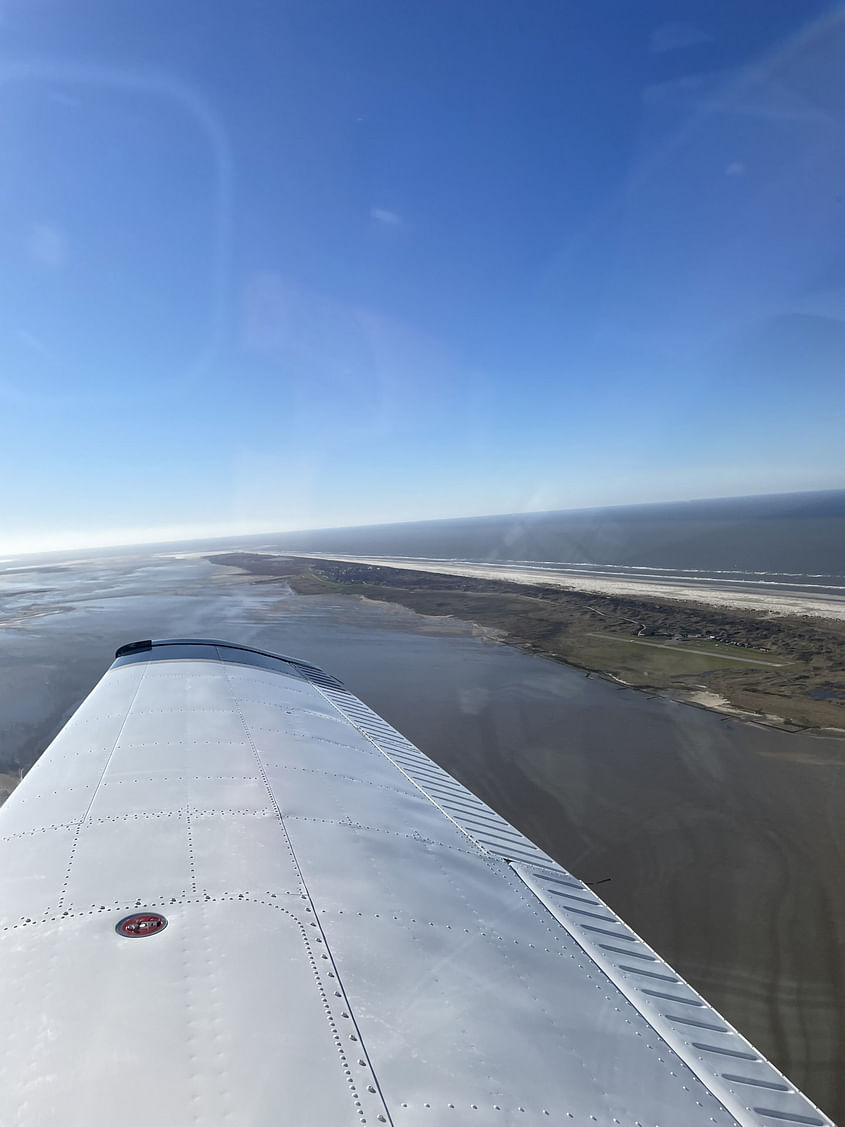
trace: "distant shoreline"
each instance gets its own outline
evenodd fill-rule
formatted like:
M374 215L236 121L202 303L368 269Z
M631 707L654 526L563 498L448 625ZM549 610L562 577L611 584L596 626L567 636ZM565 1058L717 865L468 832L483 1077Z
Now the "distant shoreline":
M285 580L298 594L346 594L403 606L422 615L460 619L473 623L490 637L616 683L742 720L787 731L809 730L845 738L845 600L748 592L601 577L549 573L480 564L313 555L231 552L208 555L210 562L238 568L252 575Z
M347 555L323 553L289 553L293 557L378 566L444 575L454 575L524 584L530 586L555 586L576 591L620 597L659 599L783 615L804 615L845 621L845 588L841 594L784 590L784 584L772 584L772 590L764 590L765 581L742 589L725 581L720 587L718 580L666 578L649 576L635 577L608 576L597 571L555 570L553 565L544 566L510 563L484 563L416 558Z

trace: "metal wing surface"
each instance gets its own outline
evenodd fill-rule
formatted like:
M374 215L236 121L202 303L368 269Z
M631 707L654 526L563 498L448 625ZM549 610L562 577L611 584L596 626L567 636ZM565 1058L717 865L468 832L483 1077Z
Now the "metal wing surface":
M218 642L168 641L127 646L0 812L0 1124L24 1127L174 1124L279 1125L590 1124L694 1127L713 1124L822 1125L830 1122L598 898L329 676L308 664Z

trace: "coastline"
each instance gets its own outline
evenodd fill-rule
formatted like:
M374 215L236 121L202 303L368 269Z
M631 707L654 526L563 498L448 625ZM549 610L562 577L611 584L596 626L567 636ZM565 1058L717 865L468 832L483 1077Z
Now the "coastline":
M311 622L322 630L322 646L308 649L310 659L331 669L391 724L550 854L587 882L611 880L601 890L612 906L756 1045L834 1114L842 1102L843 916L841 878L845 841L840 831L845 747L840 739L819 737L818 730L782 733L755 716L750 723L698 703L674 704L675 689L614 683L614 670L589 676L558 656L552 661L531 662L524 654L550 654L570 631L596 630L597 610L633 616L650 613L694 626L699 609L520 586L288 557L266 554L216 556L219 585L238 592L238 607L253 594L266 607L269 638L307 637ZM824 623L798 620L777 620L797 653L823 645ZM764 644L759 615L714 618ZM508 628L503 646L470 637L468 622ZM835 658L842 659L842 637L834 625ZM660 651L625 642L638 656ZM391 607L392 613L366 606L365 599ZM766 658L779 660L773 637Z
M787 616L797 615L845 621L845 590L819 585L815 593L805 593L797 583L794 593L784 589L784 584L768 584L763 580L744 589L726 582L713 579L674 577L670 583L667 578L607 576L588 571L511 563L495 564L459 561L312 553L307 556L291 552L291 557L385 567L396 569L515 583L531 587L555 586L562 589L615 597L646 598Z
M789 601L813 608L791 613L781 595L694 588L691 582L665 593L661 583L584 576L577 587L566 576L476 565L404 560L400 562L334 556L232 552L206 556L213 563L238 568L263 582L284 581L300 595L343 594L403 607L431 619L455 619L470 623L490 643L500 642L560 662L618 685L716 713L722 717L788 732L803 731L835 739L845 738L845 602L796 595Z

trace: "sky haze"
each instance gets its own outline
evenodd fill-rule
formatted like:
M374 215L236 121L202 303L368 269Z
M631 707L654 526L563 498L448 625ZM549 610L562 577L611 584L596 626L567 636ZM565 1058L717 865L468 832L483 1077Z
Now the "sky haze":
M0 174L0 400L3 422L0 550L365 523L834 487L845 484L845 144L845 16L842 5L774 0L429 3L368 0L235 5L11 0L3 5L0 104L4 159Z

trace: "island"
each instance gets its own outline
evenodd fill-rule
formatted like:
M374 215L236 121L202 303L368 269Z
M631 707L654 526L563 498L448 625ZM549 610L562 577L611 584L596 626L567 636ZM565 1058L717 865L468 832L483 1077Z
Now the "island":
M845 620L754 606L732 607L692 599L641 597L627 584L623 593L577 590L570 586L482 577L478 575L378 563L253 552L221 552L205 557L215 564L237 568L267 582L284 582L300 595L341 594L400 605L426 617L459 619L475 625L487 637L639 690L788 731L812 729L829 736L845 736Z

